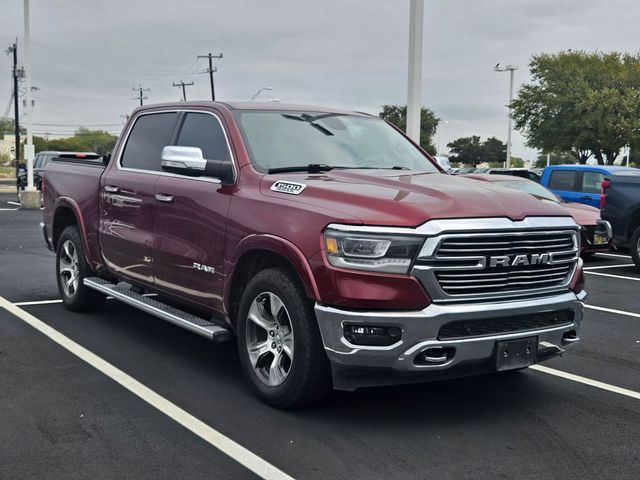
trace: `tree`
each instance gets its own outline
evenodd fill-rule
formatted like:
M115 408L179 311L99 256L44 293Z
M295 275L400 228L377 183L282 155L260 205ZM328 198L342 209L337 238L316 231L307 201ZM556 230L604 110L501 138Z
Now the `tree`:
M64 151L92 151L100 155L103 155L112 150L117 140L117 136L112 135L106 131L98 130L91 130L81 127L70 137L48 140L41 137L34 137L34 145L36 152L45 150Z
M13 118L5 117L0 117L0 135L5 134L13 134L15 131L15 123ZM26 134L26 130L22 127L20 129L21 134Z
M567 51L556 54L542 54L533 56L530 65L533 82L522 87L511 105L516 128L522 130L529 146L544 151L570 153L580 163L585 163L592 154L600 164L612 163L624 145L638 141L640 130L640 55L576 51Z
M516 168L524 168L525 164L523 159L519 157L512 156L511 159L511 167Z
M420 144L426 151L432 155L436 155L436 149L432 141L440 120L435 115L430 109L422 107L421 111ZM404 132L406 130L407 106L394 105L383 105L379 116L383 119L394 125Z
M501 167L506 157L506 146L502 141L492 136L482 143L479 136L472 136L470 137L463 137L453 141L447 145L452 155L449 161L458 162L475 167L479 164L486 162Z
M572 164L576 163L576 158L568 153L559 153L551 153L549 157L550 165ZM547 165L547 155L540 152L534 165L535 168L545 168Z

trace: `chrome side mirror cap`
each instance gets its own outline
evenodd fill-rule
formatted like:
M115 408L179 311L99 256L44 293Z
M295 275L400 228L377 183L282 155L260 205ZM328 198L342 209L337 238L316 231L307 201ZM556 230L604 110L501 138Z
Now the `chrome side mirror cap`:
M161 158L161 168L178 173L202 174L205 170L207 162L203 157L202 150L196 147L176 146L165 146L162 151Z

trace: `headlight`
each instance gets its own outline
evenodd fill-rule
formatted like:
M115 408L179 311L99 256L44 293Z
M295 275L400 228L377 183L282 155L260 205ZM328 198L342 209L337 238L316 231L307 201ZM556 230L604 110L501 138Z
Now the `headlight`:
M327 228L324 234L324 240L328 261L333 266L342 268L404 274L408 273L412 263L424 241L422 237L387 235L381 235L352 232L344 232Z

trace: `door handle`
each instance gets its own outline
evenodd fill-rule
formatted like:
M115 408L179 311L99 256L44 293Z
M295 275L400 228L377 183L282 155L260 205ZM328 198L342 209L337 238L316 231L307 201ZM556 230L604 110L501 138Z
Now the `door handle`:
M173 202L175 196L163 194L155 194L155 199L158 201L168 203Z
M119 187L117 186L104 185L104 191L108 193L118 193L119 191Z
M586 200L590 200L593 198L589 195L584 195L579 198L581 199Z

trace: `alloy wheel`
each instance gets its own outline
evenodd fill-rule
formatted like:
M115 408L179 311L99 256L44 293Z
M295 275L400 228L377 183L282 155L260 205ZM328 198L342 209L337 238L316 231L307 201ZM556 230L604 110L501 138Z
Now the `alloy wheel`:
M72 241L66 240L63 244L59 260L59 275L62 287L66 296L70 298L74 296L78 291L80 275L79 268L78 253L76 248Z

